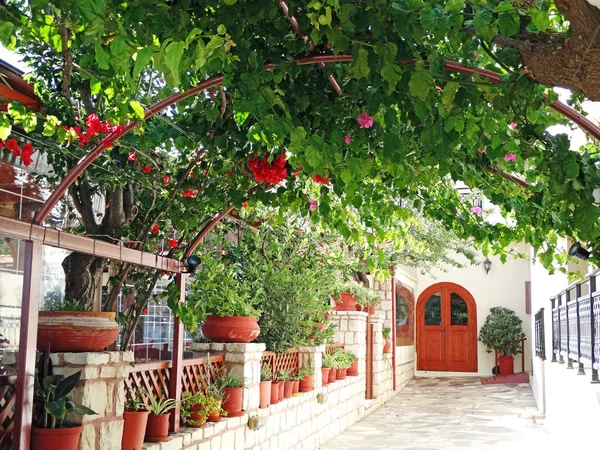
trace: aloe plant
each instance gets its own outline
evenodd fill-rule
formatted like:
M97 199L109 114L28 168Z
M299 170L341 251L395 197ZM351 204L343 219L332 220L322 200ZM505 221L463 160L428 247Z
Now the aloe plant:
M154 415L163 415L168 413L177 407L178 401L174 399L164 398L157 398L146 390L142 390L142 391L146 398L144 402L146 409L150 411Z

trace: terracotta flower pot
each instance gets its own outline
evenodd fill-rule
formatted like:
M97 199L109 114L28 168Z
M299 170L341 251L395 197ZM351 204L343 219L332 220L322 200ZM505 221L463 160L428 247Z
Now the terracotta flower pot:
M152 442L161 442L169 440L169 421L170 413L160 415L150 414L148 417L145 437L145 441Z
M285 381L284 384L284 398L291 398L293 392L294 382L295 381Z
M186 422L186 426L193 428L200 428L206 423L208 416L201 413L203 412L204 406L199 404L195 404L191 406L191 414L187 423ZM194 424L190 423L189 420L194 421Z
M124 423L123 428L122 443L121 450L141 450L143 445L148 418L150 411L124 411L123 415Z
M281 401L284 397L284 392L285 384L284 382L280 382L279 386L278 397L278 401Z
M383 338L385 339L385 343L383 349L383 353L391 353L392 344L392 340L389 338Z
M279 395L280 385L283 384L279 381L272 381L271 386L271 391L270 404L273 405L279 403Z
M115 320L116 312L84 312L62 311L40 311L38 321L37 348L44 351L49 343L52 352L77 352L81 351L92 352L102 351L108 346L115 342L119 333L119 327Z
M313 390L313 375L306 375L299 383L299 391L302 392L309 392Z
M347 368L340 368L336 370L336 379L341 380L345 379L346 378Z
M513 356L499 356L498 358L499 370L500 374L503 375L509 375L514 374L514 360Z
M217 411L207 416L209 417L206 419L210 422L218 422L222 420L222 416L220 415L220 411ZM218 405L220 409L223 401L218 401Z
M65 428L60 428L50 429L33 427L31 438L31 450L77 450L79 445L80 437L84 426L75 426L77 427Z
M214 342L239 343L249 343L256 339L260 333L260 327L258 326L257 319L253 317L234 316L228 317L224 317L209 315L206 319L202 326L202 334Z
M222 407L227 413L227 417L239 417L243 415L245 411L242 411L243 405L243 397L244 387L238 387L236 388L225 388L225 395Z
M322 374L322 386L327 386L329 381L328 382L329 374L331 369L329 368L321 368Z
M357 360L356 359L348 369L347 372L348 377L349 376L358 376L359 374L359 367L358 369L359 361Z
M299 392L299 388L300 380L294 380L293 383L293 387L292 394L297 394Z
M331 367L328 376L328 383L332 383L336 381L336 369Z
M356 311L356 298L351 294L346 292L342 292L339 299L334 298L335 304L333 310L338 311Z
M362 306L357 304L356 307L356 311L363 312L367 312L370 314L374 314L375 312L375 305L366 306Z
M269 407L271 400L272 389L271 388L272 381L260 381L260 408L264 409Z

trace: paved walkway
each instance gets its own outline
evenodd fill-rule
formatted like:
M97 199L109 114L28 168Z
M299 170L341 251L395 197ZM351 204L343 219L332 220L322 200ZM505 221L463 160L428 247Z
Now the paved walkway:
M533 450L552 449L545 429L533 419L538 411L530 388L527 384L497 385L481 385L478 378L445 378L429 379L422 378L412 380L400 394L365 419L322 447L323 450L365 450L369 449L440 450L476 449L481 450Z

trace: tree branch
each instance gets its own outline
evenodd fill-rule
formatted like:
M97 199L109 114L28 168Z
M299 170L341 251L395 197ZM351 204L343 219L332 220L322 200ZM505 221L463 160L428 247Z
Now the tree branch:
M69 47L69 41L71 36L70 31L67 26L67 21L64 15L60 19L59 26L59 30L61 38L62 50L62 56L64 61L63 68L63 84L61 94L69 101L69 91L72 79L73 64L71 51Z

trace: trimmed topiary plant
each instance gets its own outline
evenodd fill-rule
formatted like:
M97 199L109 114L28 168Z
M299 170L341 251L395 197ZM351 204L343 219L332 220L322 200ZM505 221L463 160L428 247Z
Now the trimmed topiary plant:
M480 331L478 340L487 346L487 352L491 353L493 349L497 349L502 356L513 356L521 352L521 344L520 340L525 337L522 327L522 320L518 317L514 311L503 307L492 307Z

